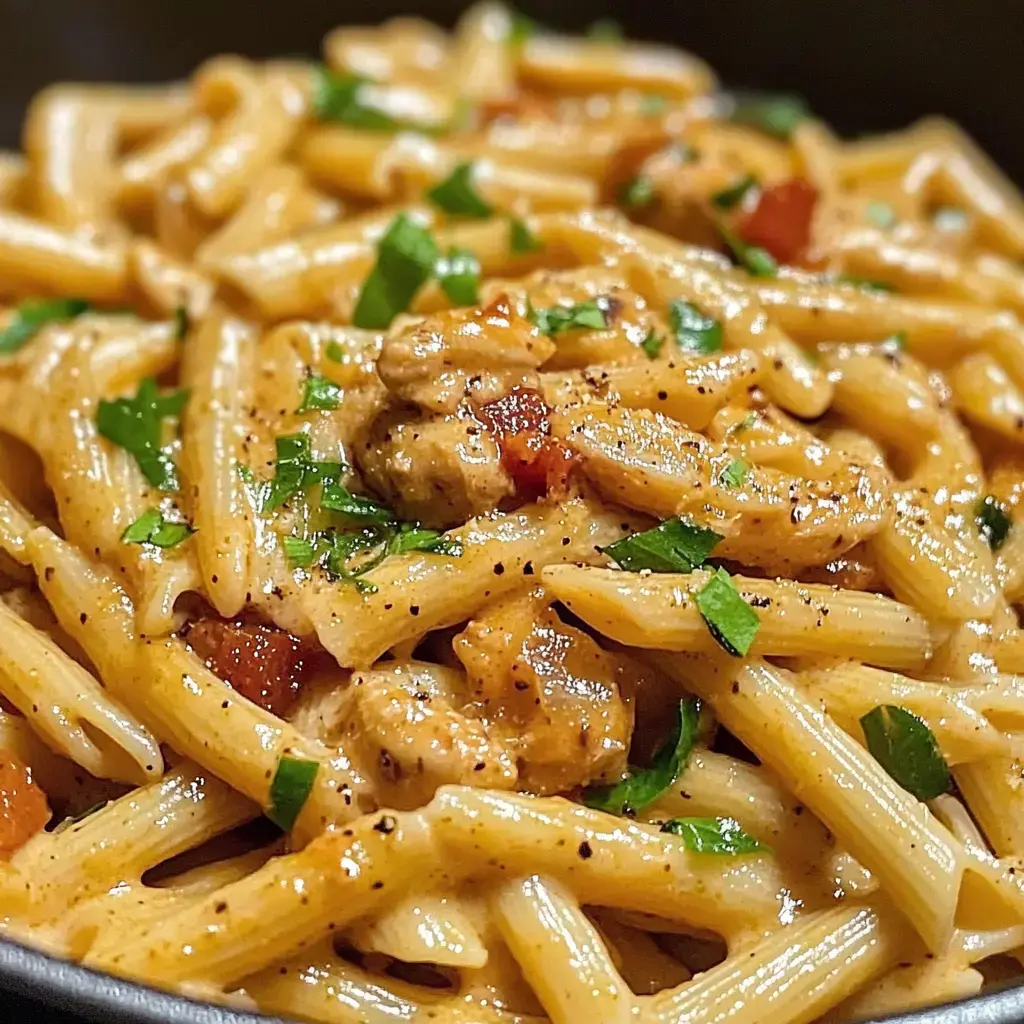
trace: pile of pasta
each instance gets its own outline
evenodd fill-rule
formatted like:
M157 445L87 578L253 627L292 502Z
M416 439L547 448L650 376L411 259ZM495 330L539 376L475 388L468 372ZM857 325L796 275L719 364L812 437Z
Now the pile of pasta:
M841 142L794 97L732 95L691 55L623 40L609 24L569 39L488 3L467 12L450 35L414 19L330 33L321 63L212 58L186 83L159 88L54 85L31 104L21 153L0 160L0 905L6 936L101 970L201 998L302 1020L330 1022L842 1022L967 995L1019 975L1024 937L1024 641L1017 608L1024 598L1024 205L1010 184L954 125L932 119L888 137Z

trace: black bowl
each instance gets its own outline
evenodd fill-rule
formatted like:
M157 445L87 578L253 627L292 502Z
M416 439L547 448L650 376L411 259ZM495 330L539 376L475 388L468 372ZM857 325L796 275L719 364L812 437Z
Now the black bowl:
M633 36L681 44L706 58L729 84L799 92L839 131L846 134L898 128L925 114L942 113L961 123L1018 182L1024 183L1024 133L1020 129L1021 102L1016 87L1024 60L1024 35L1016 0L836 0L727 0L711 4L697 0L582 0L560 7L534 0L520 0L519 8L555 28L578 29L599 17L615 17ZM317 53L321 36L337 23L377 21L398 14L418 13L450 25L464 5L456 0L377 0L373 4L328 0L290 0L286 3L222 0L187 3L98 0L77 4L59 0L0 0L0 145L17 145L24 108L35 91L55 80L154 81L183 78L209 54L233 51L256 57ZM93 972L0 940L0 1019L58 1024L96 1021L129 1024L268 1024L264 1018L200 1004ZM1023 1024L1024 987L1013 987L959 1003L890 1019L913 1024Z

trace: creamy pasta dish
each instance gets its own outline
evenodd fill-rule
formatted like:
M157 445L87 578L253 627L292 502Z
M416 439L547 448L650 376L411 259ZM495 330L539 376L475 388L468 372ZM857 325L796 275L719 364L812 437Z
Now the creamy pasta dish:
M624 38L610 23L571 39L488 3L446 33L414 19L331 32L320 63L218 56L169 87L51 86L26 113L23 151L0 158L0 908L5 939L194 998L311 1022L837 1024L970 995L1018 976L1024 951L1024 652L1024 203L1007 180L957 127L933 118L893 135L842 142L797 97L731 94L696 57Z

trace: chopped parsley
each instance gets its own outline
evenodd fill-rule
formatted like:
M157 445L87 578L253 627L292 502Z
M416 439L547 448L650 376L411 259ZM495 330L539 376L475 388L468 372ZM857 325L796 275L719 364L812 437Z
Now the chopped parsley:
M17 351L37 333L41 328L50 323L71 320L92 308L90 303L83 299L71 298L27 301L18 305L6 327L0 329L0 354L8 354Z
M681 837L687 850L693 853L735 855L752 853L767 849L758 840L746 833L735 819L722 817L710 818L689 817L672 819L662 824L661 831Z
M648 332L640 346L649 359L653 360L657 358L661 351L665 343L665 339L657 334L652 327Z
M584 790L582 798L586 806L614 814L633 816L660 797L676 780L686 767L699 733L699 706L697 700L684 700L679 703L677 720L669 737L653 756L650 767L646 769L631 768L623 780L613 786L592 786Z
M717 228L732 252L736 261L746 269L752 276L763 277L772 277L777 275L778 269L778 264L774 257L765 249L759 246L750 245L745 242L732 230L720 223Z
M510 27L507 42L515 46L520 46L524 44L535 35L540 33L541 27L537 21L517 11L512 11Z
M493 213L493 206L484 199L477 190L474 180L474 163L464 162L456 166L448 177L426 193L429 200L440 209L447 213L455 215L483 219L490 217Z
M975 521L981 537L993 551L998 550L1005 542L1013 524L1011 519L1003 509L997 499L992 495L987 495L980 499L975 508Z
M191 320L187 308L183 305L178 305L173 312L174 335L176 340L181 341L185 339L191 327Z
M96 419L97 429L102 436L123 448L133 455L147 481L153 486L165 491L177 490L178 482L175 464L161 443L164 418L179 417L188 399L188 389L181 389L161 395L155 380L148 378L141 382L136 397L99 402Z
M385 110L374 104L372 90L376 87L374 82L361 76L335 72L323 66L315 68L312 104L315 115L321 121L341 123L360 129L371 131L394 132L407 129L434 130L437 126L433 124L418 124L393 117Z
M320 765L318 761L309 760L282 754L270 787L270 808L266 813L267 817L285 831L290 831L302 810L312 790Z
M260 512L270 511L281 506L296 494L318 484L327 484L340 478L343 468L340 462L312 460L309 436L305 434L283 435L275 440L276 449L275 476L262 484L257 505Z
M447 255L440 257L435 267L435 274L443 291L452 302L459 306L471 306L478 302L481 271L479 260L470 250L455 247L451 249Z
M757 179L752 175L748 174L731 186L712 195L711 202L721 210L732 210L742 202L750 192L758 187Z
M346 358L346 354L342 345L337 340L333 339L326 344L325 353L326 358L333 362L340 364L344 362Z
M668 106L668 101L665 96L657 94L651 94L643 97L639 105L639 113L643 116L657 116L663 114Z
M719 486L730 488L736 488L742 485L750 471L750 465L741 459L733 458L725 468L720 473L718 479Z
M336 384L323 376L312 374L305 380L302 399L297 412L304 412L314 410L328 411L337 409L341 403L342 389Z
M896 213L892 206L887 203L879 201L872 201L866 205L864 213L865 219L877 227L883 229L893 228L897 220Z
M171 521L165 519L160 509L151 507L126 528L121 537L121 541L126 543L149 544L165 549L174 547L196 532L188 523Z
M642 209L650 206L656 201L657 196L652 179L646 174L638 174L624 183L619 190L619 200L621 205L628 209Z
M364 283L353 316L353 323L358 327L369 329L383 329L389 326L396 315L407 310L420 287L431 277L439 256L438 247L429 230L417 223L403 212L393 220L378 244L376 264Z
M552 337L564 332L575 329L583 329L600 330L608 327L605 309L600 305L598 299L591 299L574 305L561 305L538 309L528 305L527 318L543 333Z
M312 566L315 554L315 545L313 540L296 536L287 535L281 538L282 547L290 567L307 569Z
M668 311L669 321L677 344L681 350L704 354L720 351L722 347L723 331L721 322L714 318L704 315L693 305L678 298L669 304Z
M424 528L415 523L402 523L388 540L388 555L417 551L422 551L456 557L461 557L463 550L462 542L457 538L447 538L438 531Z
M834 280L838 283L850 285L871 291L891 293L897 289L890 283L874 279L865 278L853 275L843 274L835 276Z
M805 101L797 95L742 92L734 94L734 106L729 119L734 123L751 127L780 140L787 141L799 124L810 117L810 111Z
M729 654L739 657L744 656L749 652L759 628L759 620L755 611L745 602L736 589L728 573L720 567L696 595L696 604L712 636Z
M674 517L649 530L634 533L600 550L614 560L622 569L632 571L648 570L659 573L688 573L703 563L722 538L719 534L682 517Z
M512 253L519 255L542 251L544 247L543 243L530 229L524 220L516 217L510 217L510 228L509 246Z
M898 784L921 800L930 800L948 791L951 783L948 765L940 750L934 735L924 721L904 708L893 705L881 705L862 716L860 720L869 752Z
M338 513L346 518L365 525L389 526L397 521L394 513L385 506L373 499L353 494L339 483L328 482L323 485L320 502L322 507Z

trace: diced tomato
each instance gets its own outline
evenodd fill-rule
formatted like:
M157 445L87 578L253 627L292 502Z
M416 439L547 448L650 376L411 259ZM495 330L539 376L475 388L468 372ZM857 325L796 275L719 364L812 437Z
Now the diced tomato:
M244 697L278 716L284 716L291 708L300 690L309 662L309 655L300 639L284 631L257 623L231 622L211 617L200 620L189 628L187 641L213 672Z
M741 215L736 225L737 234L748 244L763 247L780 262L792 264L799 262L811 240L811 225L818 194L813 185L801 178L792 178L766 188L761 194L755 207L748 213Z
M6 750L0 749L0 858L8 858L34 835L45 827L51 815L46 796L41 789L33 780L31 770Z
M564 492L575 460L574 454L558 440L551 437L550 408L536 390L518 386L500 398L481 407L479 417L496 437L500 448L502 465L515 482L517 492L526 497L537 497L551 491Z

